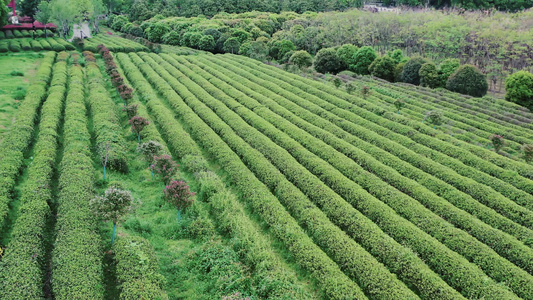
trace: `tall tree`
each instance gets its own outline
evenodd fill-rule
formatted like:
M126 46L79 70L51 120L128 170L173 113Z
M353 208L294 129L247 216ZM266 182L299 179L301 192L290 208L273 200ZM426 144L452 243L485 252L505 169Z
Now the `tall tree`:
M50 23L52 17L52 13L51 6L47 1L43 1L39 3L35 17L36 20L45 25L44 29L45 33L45 37L47 37L47 24Z
M49 4L50 8L52 12L51 19L60 25L60 31L64 38L66 39L71 27L75 20L77 14L79 14L79 11L72 1L68 0L51 0Z
M7 24L8 22L8 18L9 10L7 6L9 0L2 0L0 1L2 5L0 5L0 26L3 26Z

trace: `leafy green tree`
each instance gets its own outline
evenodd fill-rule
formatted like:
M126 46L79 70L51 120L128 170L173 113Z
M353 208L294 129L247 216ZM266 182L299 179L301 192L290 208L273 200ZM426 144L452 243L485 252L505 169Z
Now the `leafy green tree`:
M405 63L403 62L396 64L394 71L394 82L402 82L403 68L404 70Z
M20 7L22 15L25 16L34 17L37 11L38 6L41 1L42 0L25 0L21 2L19 7Z
M240 43L238 39L235 37L229 37L224 43L223 50L228 53L232 53L233 54L238 53L240 47Z
M171 45L180 45L181 39L180 33L178 31L172 30L163 35L162 39L163 43Z
M530 72L524 71L519 71L507 77L505 81L506 94L505 98L507 100L526 107L533 111L533 76Z
M300 69L304 68L309 67L312 65L312 57L309 53L304 50L302 50L294 52L289 60L290 63L295 65Z
M212 35L203 35L200 40L198 48L201 50L208 51L214 51L215 47L215 41Z
M81 13L80 9L75 1L63 0L51 0L49 3L49 8L52 13L51 20L59 24L59 28L62 36L66 39L71 27L75 23L76 19Z
M333 48L322 48L317 54L315 58L314 65L315 71L322 73L330 73L335 74L343 70L343 63L341 59L337 55L337 51Z
M402 73L402 82L411 83L409 84L419 85L420 83L420 78L419 71L423 64L427 63L427 62L424 58L420 57L413 57L404 65Z
M211 28L210 29L206 29L204 32L204 35L211 35L214 39L216 41L220 38L221 34L219 30Z
M421 66L421 67L419 71L420 81L420 85L426 87L433 88L437 88L440 84L440 80L438 71L436 66L432 63L426 63Z
M276 40L271 42L270 45L269 51L269 55L276 60L281 61L285 55L289 52L297 50L295 46L291 41L283 39L284 40Z
M484 96L487 92L488 88L488 84L487 80L486 75L482 74L475 66L469 65L464 65L457 69L455 73L450 76L447 82L446 87L448 90L468 95L475 97L480 97Z
M440 81L439 86L441 87L445 87L448 79L460 66L460 62L459 59L445 59L439 66L439 77Z
M397 50L387 52L387 56L388 56L394 60L396 64L400 64L399 63L404 61L405 59L405 58L401 49L395 49Z
M145 32L147 39L152 42L156 43L160 43L162 39L163 36L171 30L169 26L166 24L161 22L157 22L157 23L152 24Z
M118 15L120 16L115 16L111 25L111 27L113 30L120 31L122 30L123 26L129 22L127 16L123 15Z
M7 6L9 2L9 0L0 0L0 27L6 25L7 25L8 22L9 10Z
M232 33L232 37L236 37L240 44L241 44L249 40L250 38L250 34L247 32L241 29L237 29Z
M36 20L45 25L44 29L45 35L45 39L47 36L47 27L46 25L51 22L52 17L52 13L51 6L48 1L43 1L39 3L35 17Z
M369 68L372 63L377 57L375 50L369 46L364 46L359 49L355 54L354 59L355 63L349 66L351 71L361 75L366 75L370 74Z
M394 81L394 70L396 65L393 59L388 56L383 56L374 60L369 67L370 75L392 82Z
M103 220L113 222L113 231L111 244L113 244L115 237L117 223L132 209L133 197L130 191L123 190L115 186L112 186L105 191L104 196L98 196L90 200L90 205L94 212Z
M355 57L354 57L357 52L359 48L356 46L352 44L344 44L337 49L337 54L341 60L342 60L345 65L344 69L345 68L347 68L351 65L355 65Z

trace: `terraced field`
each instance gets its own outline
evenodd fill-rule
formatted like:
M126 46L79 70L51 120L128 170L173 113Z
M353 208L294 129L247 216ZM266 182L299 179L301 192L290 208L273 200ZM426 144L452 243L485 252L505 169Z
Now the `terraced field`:
M455 94L363 78L353 81L354 85L370 87L373 93L366 98L237 55L185 55L133 52L112 54L125 83L132 87L139 114L150 121L142 139L158 141L183 167L183 177L190 178L198 194L195 214L215 224L217 239L225 239L252 275L258 299L533 299L533 166L522 161L520 146L533 142L532 113L505 101L468 98ZM0 286L7 299L50 297L63 299L109 299L109 284L103 281L112 272L121 297L142 295L143 287L150 287L157 297L188 298L177 291L188 286L187 280L176 282L164 260L171 256L158 243L184 248L183 244L175 244L173 235L162 233L153 246L128 222L114 247L116 267L113 272L103 266L101 229L89 210L88 201L99 184L101 157L95 153L103 144L114 143L109 158L113 178L124 178L129 171L134 191L140 195L150 180L150 173L128 160L135 152L136 138L131 138L106 74L100 57L85 53L86 65L82 66L68 53L47 53L18 112L12 130L5 135L0 154L0 219L3 229L1 236L6 251L0 263ZM158 272L157 255L166 284L157 276L147 276L129 251L142 251L150 274ZM489 147L491 134L501 134L508 142L499 154ZM424 119L427 111L441 110L445 125L433 126ZM159 215L157 222L163 233L169 217ZM393 103L400 97L407 104L398 112ZM145 216L165 213L162 205Z

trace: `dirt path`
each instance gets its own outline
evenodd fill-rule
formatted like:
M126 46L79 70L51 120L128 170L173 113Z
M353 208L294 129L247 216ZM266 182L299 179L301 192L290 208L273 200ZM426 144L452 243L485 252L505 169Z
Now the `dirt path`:
M73 29L73 35L71 39L68 41L72 41L75 37L86 38L90 38L91 36L91 30L90 30L88 22L85 22L81 24L81 26L77 24L74 24Z

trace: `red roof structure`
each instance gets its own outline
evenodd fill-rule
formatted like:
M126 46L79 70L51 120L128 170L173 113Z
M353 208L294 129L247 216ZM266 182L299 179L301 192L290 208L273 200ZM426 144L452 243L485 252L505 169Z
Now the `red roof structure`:
M45 25L37 21L36 21L32 23L21 23L17 25L11 25L13 24L3 26L1 29L4 30L32 30L33 28L32 24L34 24L36 30L43 30L45 29ZM56 25L52 23L48 23L46 26L47 29L56 29L57 27Z

